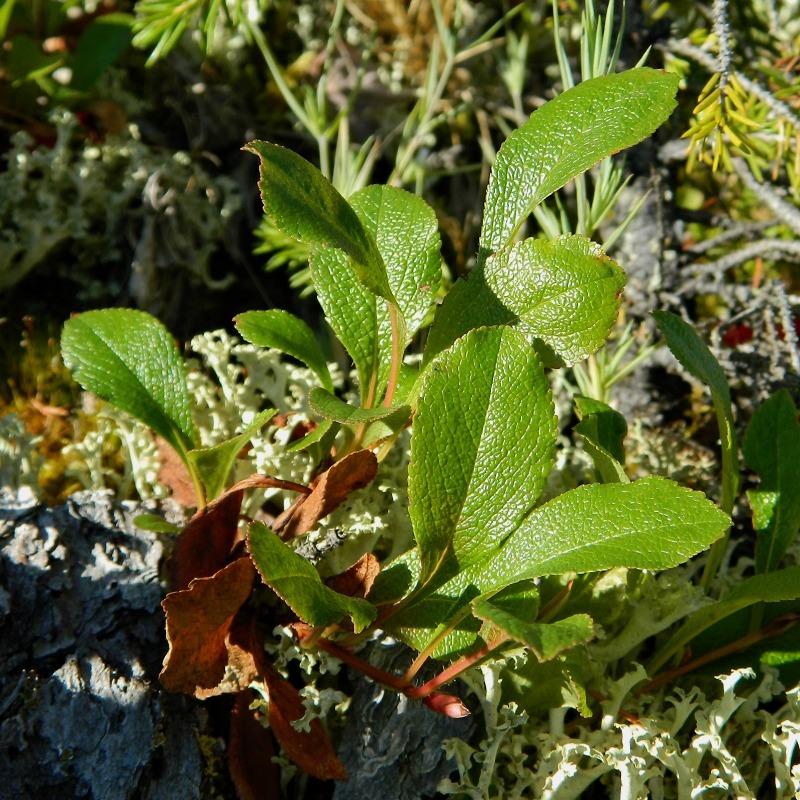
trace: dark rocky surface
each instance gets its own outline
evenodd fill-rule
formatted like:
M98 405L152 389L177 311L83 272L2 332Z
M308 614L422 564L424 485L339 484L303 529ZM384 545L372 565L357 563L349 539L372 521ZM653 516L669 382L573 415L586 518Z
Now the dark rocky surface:
M137 514L156 511L152 504L114 503L107 494L80 494L58 508L41 507L31 495L0 493L0 798L124 800L131 798L162 800L199 798L204 766L197 737L205 725L205 712L197 702L161 691L156 678L166 649L162 606L164 586L158 574L165 549L158 535L137 529L132 521Z
M448 738L468 738L476 725L472 717L453 719L432 712L422 702L414 702L363 677L357 681L339 754L350 778L348 782L337 782L333 800L363 800L379 793L381 800L413 800L434 795L438 785L455 767L454 761L446 759L442 744ZM411 663L414 654L406 647L374 644L369 659L375 666L398 675L403 673ZM461 687L457 683L446 687L445 691L458 694ZM432 678L437 670L422 670L422 679Z

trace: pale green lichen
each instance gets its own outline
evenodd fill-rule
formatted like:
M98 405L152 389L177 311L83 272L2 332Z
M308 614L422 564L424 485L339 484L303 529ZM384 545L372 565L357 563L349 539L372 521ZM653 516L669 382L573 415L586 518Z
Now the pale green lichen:
M0 417L0 486L15 490L24 487L38 488L38 475L43 459L37 449L39 439L28 432L23 421L15 413Z
M753 670L741 669L720 677L722 697L708 698L697 688L687 695L677 688L668 698L645 696L637 700L629 691L647 677L640 667L616 681L606 681L602 720L599 726L578 726L567 736L562 726L563 708L544 718L529 719L512 704L500 705L496 669L482 668L483 684L472 680L487 717L487 736L476 748L457 740L448 742L447 751L458 763L459 780L447 780L439 786L441 792L482 800L493 798L536 797L545 800L566 800L580 797L596 780L604 780L608 797L623 800L643 800L649 797L683 800L700 796L754 800L768 791L766 781L774 777L777 798L794 798L800 790L800 766L793 764L800 739L800 705L797 688L785 693L773 670L766 669L758 685L745 696L735 693L741 681L755 679ZM787 702L773 715L762 708L784 694ZM619 715L624 704L626 716Z
M231 178L211 176L195 158L184 152L169 153L146 145L134 124L96 144L88 144L76 116L60 108L49 115L56 137L53 147L40 146L24 130L13 135L0 178L0 221L4 233L0 242L0 290L8 291L34 271L59 276L76 284L78 299L109 302L118 296L134 295L141 307L170 309L166 304L173 302L166 284L185 279L196 287L217 288L230 284L234 277L215 278L210 271L211 254L225 246L230 217L240 208L239 195Z

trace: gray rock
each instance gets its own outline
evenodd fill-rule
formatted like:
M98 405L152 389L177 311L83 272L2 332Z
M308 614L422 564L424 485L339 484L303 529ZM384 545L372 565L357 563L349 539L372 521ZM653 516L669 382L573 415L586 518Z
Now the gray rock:
M468 738L474 727L473 717L454 719L432 712L422 702L413 702L396 692L384 688L359 674L355 679L356 687L338 754L348 772L349 782L337 782L333 800L361 800L373 797L378 790L381 800L417 800L435 795L437 785L455 769L455 762L446 758L442 743L449 738ZM369 659L372 664L395 674L402 674L411 663L413 652L403 645L389 646L379 643L372 646ZM420 677L425 680L432 677L436 670L424 669ZM458 695L458 689L448 685L444 690Z
M205 725L205 711L193 700L161 692L157 677L166 648L161 600L165 590L159 574L165 548L158 535L137 529L132 520L139 514L159 511L154 504L114 503L109 494L76 494L63 506L51 509L37 504L31 495L0 492L0 798L90 798L100 800L199 798L204 767L196 735ZM174 520L177 508L168 509Z

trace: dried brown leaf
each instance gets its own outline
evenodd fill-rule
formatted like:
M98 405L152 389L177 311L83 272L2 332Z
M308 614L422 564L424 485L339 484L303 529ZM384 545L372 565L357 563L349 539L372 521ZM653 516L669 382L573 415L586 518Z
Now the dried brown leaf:
M252 692L242 692L237 697L231 715L230 732L228 744L228 766L239 800L277 800L280 796L280 785L278 767L272 760L276 753L273 739L269 729L262 725L259 714L250 710L249 705Z
M307 732L296 731L291 723L303 717L305 712L301 697L297 689L277 672L272 666L266 665L264 680L269 692L269 723L278 741L289 758L308 774L323 780L347 780L347 774L344 766L337 756L319 719L313 719Z
M186 507L195 507L198 503L197 494L186 465L172 446L160 436L155 436L155 442L161 464L158 474L158 481L171 490L172 498L179 504Z
M171 588L176 591L186 589L192 579L212 576L229 562L233 548L239 538L238 523L244 491L253 488L281 488L308 494L311 490L302 485L272 478L266 475L254 474L240 481L196 513L176 539L170 564L170 578Z
M250 596L257 572L249 558L239 558L210 577L195 579L188 589L169 593L162 603L165 612L169 648L160 677L161 683L167 690L207 696L221 684L229 659L227 641L234 619L242 606Z
M170 562L170 586L176 591L185 590L193 579L211 577L228 563L232 548L236 541L238 533L238 524L243 494L243 490L236 490L222 495L197 512L177 537Z
M294 507L294 511L279 530L281 537L285 539L300 536L312 529L316 524L339 506L349 494L368 485L374 478L377 471L377 459L371 451L360 450L350 454L334 464L321 475L312 492Z
M380 565L373 553L365 553L361 558L345 571L328 579L325 583L336 592L352 597L367 598L375 579L380 571Z

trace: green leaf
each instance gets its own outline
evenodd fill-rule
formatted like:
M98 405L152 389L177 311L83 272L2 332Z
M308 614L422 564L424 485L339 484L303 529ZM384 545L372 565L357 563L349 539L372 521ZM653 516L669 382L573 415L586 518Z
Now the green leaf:
M568 572L595 572L620 567L659 570L675 566L720 539L730 525L730 518L703 496L664 478L651 477L633 483L597 484L582 486L561 495L534 510L518 528L481 561L465 568L431 593L411 592L421 573L419 548L413 549L395 561L378 576L371 595L374 602L382 603L411 594L402 611L391 618L391 629L406 642L420 650L427 645L446 611L452 616L461 605L524 580ZM451 656L472 642L465 633L435 650L435 657Z
M366 230L374 237L387 269L389 283L406 325L402 343L403 348L423 322L435 300L441 278L440 241L435 213L421 199L399 189L385 186L371 186L351 196L350 202ZM341 250L316 248L312 253L311 262L316 291L329 323L351 356L356 367L364 397L373 375L377 375L375 394L380 394L387 383L392 349L391 327L387 303L364 289Z
M507 246L535 206L570 180L604 158L636 144L654 132L675 108L679 76L646 68L639 68L588 80L565 92L535 111L527 122L510 135L499 150L490 178L484 210L484 220L481 233L479 263Z
M738 489L739 477L738 451L728 382L723 370L714 356L692 327L677 316L666 311L654 311L653 315L673 354L686 370L709 387L714 405L721 437L723 466L721 507L728 513L732 511Z
M585 449L592 459L603 483L630 483L629 479L624 470L625 452L623 444L627 431L627 424L623 416L606 404L591 398L576 396L575 400L577 411L582 420L572 429L583 438Z
M353 406L340 399L325 389L318 387L314 387L309 394L309 403L314 410L323 417L344 424L353 425L373 422L388 417L397 415L398 418L408 419L411 409L407 406L385 407L371 408L367 409Z
M326 626L340 622L345 615L350 615L356 633L360 632L376 618L376 610L369 602L337 593L323 584L317 571L308 561L297 554L262 523L254 522L249 525L247 543L250 554L263 579L292 609L302 621L314 626Z
M384 264L374 239L367 232L353 209L329 181L305 159L285 148L264 141L255 141L242 148L260 157L260 186L264 211L281 231L305 243L339 248L346 253L359 280L369 291L390 301L394 300Z
M323 419L312 431L302 438L286 446L286 452L297 452L305 450L321 442L320 446L323 453L329 453L331 448L325 444L329 441L332 446L333 440L340 429L338 425L334 425L333 421L328 419Z
M749 606L764 602L770 603L788 601L800 598L800 566L793 566L785 569L752 576L741 582L719 601L693 613L662 647L647 667L648 674L652 676L675 654L679 652L693 639L721 620Z
M370 449L376 446L381 442L399 433L410 421L410 407L406 405L395 406L392 414L367 424L362 437L362 448Z
M562 494L536 509L514 533L496 557L484 567L491 584L502 586L519 579L571 572L581 573L601 571L617 567L638 569L661 570L676 566L709 546L727 532L731 519L702 494L660 477L650 477L628 484L595 484L581 486Z
M245 312L237 316L234 321L237 329L245 340L258 346L276 349L297 359L311 369L319 378L325 388L332 391L333 385L327 362L311 328L302 320L286 311L275 309Z
M69 88L79 91L86 91L90 89L107 68L113 64L131 44L133 16L122 13L109 13L96 17L85 29L79 39L71 60L72 75Z
M260 429L278 412L273 408L260 412L248 426L241 433L226 441L212 447L191 450L187 455L206 491L206 499L210 501L219 496L224 489L235 460L241 450Z
M12 16L16 0L5 0L0 7L0 38L4 40L6 39L8 26Z
M137 418L166 440L184 459L196 440L182 360L170 334L160 322L147 313L129 309L105 309L86 312L69 319L64 325L61 347L64 360L81 386Z
M761 482L759 490L747 492L754 514L754 524L757 534L755 558L757 572L768 572L775 569L800 529L800 427L797 409L788 390L783 389L766 400L755 412L747 428L743 442L744 462L759 475Z
M407 337L411 338L425 320L430 309L435 303L441 279L440 237L437 217L432 208L421 198L401 189L383 185L372 185L356 193L349 200L366 230L374 237L387 269L389 282L393 295L405 321ZM389 320L384 307L379 321L385 336L389 336Z
M552 462L557 429L551 393L541 362L522 336L509 328L483 328L463 337L434 361L423 380L412 437L409 477L410 515L421 556L423 583L448 561L462 569L477 562L509 535L529 512L541 492Z
M345 253L337 248L316 247L311 251L310 262L315 289L327 321L351 357L358 376L362 402L366 402L370 386L375 382L374 399L388 378L389 365L385 343L378 340L378 307L380 299L361 285Z
M519 331L538 348L546 366L561 366L579 361L602 346L617 315L626 276L619 266L605 254L600 246L581 236L565 236L552 240L528 239L491 257L466 279L459 279L445 298L438 312L426 346L425 357L426 363L459 337L474 328L492 325L510 325Z
M503 609L498 607L488 600L478 599L473 604L473 613L479 618L491 623L510 638L523 644L533 651L539 661L543 662L551 660L563 652L590 641L595 636L592 618L585 614L577 614L553 623L535 623L527 622Z

